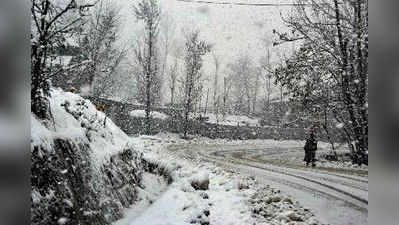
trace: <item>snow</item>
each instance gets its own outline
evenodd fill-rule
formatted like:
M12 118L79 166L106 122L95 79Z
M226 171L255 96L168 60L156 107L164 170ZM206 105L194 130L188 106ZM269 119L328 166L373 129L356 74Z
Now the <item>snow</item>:
M191 179L191 182L203 183L209 181L209 176L208 172L202 171L201 172L196 175L196 176Z
M180 178L168 188L168 190L143 213L128 223L130 225L161 225L190 224L194 221L208 221L212 224L228 225L251 224L255 221L251 217L249 208L245 204L245 198L240 195L238 190L229 190L232 185L228 181L226 177L214 174L210 176L211 184L209 191L195 191L190 185L188 180L193 179L192 176L196 177L195 171L193 175L189 173L179 173ZM209 199L204 199L202 192L207 194ZM198 168L200 174L206 174ZM206 211L210 212L210 216L206 216ZM239 213L243 211L246 213ZM121 225L119 222L117 225Z
M69 65L71 61L72 57L73 56L57 56L55 62L60 64L61 66L65 67Z
M150 117L163 120L166 120L169 116L161 112L153 111L151 111L150 116ZM133 117L145 118L146 115L145 110L134 110L130 112L129 115Z
M140 216L144 211L148 209L155 200L160 197L166 189L167 185L165 181L160 177L150 173L144 172L142 179L142 184L144 188L138 188L138 201L133 205L129 209L125 210L124 217L121 219L113 223L113 225L127 225L131 221Z
M250 151L251 149L264 150L263 152L254 152L253 157L257 159L264 159L264 155L268 160L272 159L276 163L282 163L297 166L303 166L304 164L303 160L304 154L303 148L305 144L305 140L276 140L272 139L256 140L238 140L216 139L210 139L210 138L195 136L187 143L191 144L195 144L203 146L228 146L228 149L234 150L241 149L246 149ZM345 160L333 161L329 161L319 156L331 153L331 144L326 142L318 141L318 149L316 153L317 163L317 167L342 169L360 171L367 171L369 166L365 165L357 166L357 164L353 164L349 161ZM350 152L348 147L345 143L344 145L335 143L336 151L338 155L343 155ZM157 134L161 137L170 137L168 138L178 137L171 134ZM265 153L268 152L279 153L271 155ZM178 143L182 143L177 140L175 141Z
M93 155L99 162L106 159L122 150L124 146L131 145L129 137L107 117L105 127L102 126L105 118L105 114L96 110L95 106L89 101L76 94L69 92L65 92L60 89L52 89L51 92L50 105L54 123L48 128L31 113L31 145L39 145L43 144L50 145L55 138L60 138L81 139L86 141L91 147L94 150ZM72 114L67 112L66 108L73 113L81 112L81 115L77 120ZM85 127L90 127L90 129L86 129Z
M270 205L264 205L264 201L277 195L282 199L286 198L282 194L268 187L260 186L254 178L242 175L238 172L221 168L210 162L204 161L194 155L189 155L197 149L191 149L190 154L182 154L173 151L172 145L188 145L197 144L204 147L209 146L232 146L232 148L239 148L244 145L248 148L255 146L275 146L294 147L303 146L304 141L251 140L239 141L230 141L223 139L214 140L202 137L195 137L190 140L183 140L176 134L162 133L155 136L149 136L129 137L101 112L97 111L94 105L77 94L62 91L58 89L52 89L50 101L51 111L54 118L54 125L46 125L31 114L31 145L50 145L55 138L60 137L74 139L88 143L93 151L95 165L101 165L102 161L119 152L127 145L143 153L143 158L147 161L155 164L171 177L173 182L169 186L164 178L144 171L141 186L137 187L138 199L130 208L125 210L124 217L112 224L117 225L162 225L209 224L228 225L259 224L282 224L294 219L297 213L302 213L301 218L314 219L310 212L304 212L299 205L281 202ZM260 216L254 216L253 211L254 207L260 207L272 214L273 223ZM209 181L209 186L203 190L196 190L193 186L193 181L200 182ZM247 121L255 123L253 119L237 116L226 116L232 121ZM154 112L153 117L165 119L165 114ZM136 110L130 114L136 116L145 111ZM59 224L68 222L60 218ZM325 142L319 146L328 146ZM104 118L106 119L105 128L103 124ZM39 194L34 192L33 197ZM296 211L295 215L291 211Z
M39 122L33 114L31 114L31 146L45 145L50 146L50 145L52 142L52 132L46 128L43 124Z
M238 125L243 126L259 126L259 119L257 118L251 118L247 116L243 115L225 115L225 118L221 115L219 115L211 113L207 113L204 117L209 117L209 120L205 122L212 124L217 124L217 123L221 125L236 126Z
M344 127L344 123L338 123L337 125L336 123L336 128L341 129Z
M67 223L68 222L68 218L64 217L60 217L62 218L59 218L57 222L59 225L63 225Z
M290 159L290 153L300 152L301 156L294 160L303 164L303 141L252 140L238 141L214 140L198 137L186 142L178 142L172 150L188 156L195 161L211 161L228 169L234 170L244 175L254 176L260 185L268 185L279 188L273 193L282 193L273 195L281 197L282 201L264 204L273 194L267 188L265 194L260 194L250 201L256 206L252 210L258 212L260 218L267 218L266 224L296 224L291 221L295 219L296 215L291 215L290 222L286 221L290 211L301 212L298 216L306 221L297 224L320 224L316 221L326 224L367 224L367 209L367 204L344 193L348 193L363 199L367 202L368 196L368 178L328 171L319 171L319 165L315 168L303 168L288 163L276 165L260 161L247 161L246 158L257 160L262 156L269 160L266 156L272 157L277 156ZM286 204L283 196L289 194L294 204ZM301 206L306 206L306 211L310 211L317 213L315 217L311 216L302 210ZM320 147L328 147L328 143L320 143ZM242 151L244 157L239 159ZM347 146L341 146L344 150ZM298 200L300 205L295 204ZM352 168L344 168L350 170ZM354 207L349 204L354 204Z
M246 201L250 191L246 189L244 196L238 189L236 183L231 178L232 174L227 175L227 173L210 164L206 165L204 164L198 165L180 158L165 151L165 147L171 140L178 141L176 135L162 134L158 136L145 136L132 138L137 147L141 147L144 151L146 160L153 161L163 165L171 171L174 181L162 195L140 215L137 214L137 208L129 210L123 222L119 221L113 225L120 225L124 224L135 225L165 225L169 224L173 225L177 224L182 225L187 224L191 224L196 221L201 222L208 221L212 224L218 224L222 225L233 224L251 224L256 221L252 219L251 212L246 204ZM196 180L204 181L203 180L210 180L209 190L200 190L196 191L191 185L191 181ZM206 216L207 212L211 214Z
M80 94L83 96L89 96L91 91L91 86L89 85L83 85L80 89Z
M154 191L160 197L151 204L145 204L141 201L134 205L128 211L127 209L125 218L114 223L114 225L175 225L204 224L233 225L256 224L270 224L260 217L254 217L252 208L253 206L250 200L259 189L257 182L253 178L241 175L233 171L222 169L209 162L199 161L197 159L189 157L183 157L179 154L168 149L171 144L189 144L197 141L199 142L212 143L212 140L204 138L193 139L189 141L181 139L177 134L162 133L155 136L146 136L132 137L135 146L143 151L145 160L156 163L164 168L171 174L173 181L167 188L165 192L160 193L162 188ZM210 181L208 190L195 190L192 185L192 181L206 181ZM284 202L273 207L273 214L276 218L284 207L288 207ZM261 198L255 198L255 202L264 202L264 196ZM265 196L272 196L278 192L270 191ZM302 212L298 206L294 204L290 207ZM306 218L313 218L310 212L307 212ZM218 143L226 143L226 140L219 139Z

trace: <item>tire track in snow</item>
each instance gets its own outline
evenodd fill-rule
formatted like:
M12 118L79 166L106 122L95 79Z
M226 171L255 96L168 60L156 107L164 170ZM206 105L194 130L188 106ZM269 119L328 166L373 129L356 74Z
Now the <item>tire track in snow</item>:
M360 197L341 189L335 187L331 185L326 184L316 180L305 177L290 173L270 168L260 166L248 163L241 161L234 160L236 158L233 158L233 162L233 163L237 163L243 165L269 171L276 173L278 173L293 177L300 179L320 185L333 190L357 200L365 204L368 204L368 200L365 199ZM245 158L240 158L238 159L244 160L253 161L251 162L260 163L254 160ZM213 155L218 156L220 151L214 151L209 155ZM202 154L200 154L204 157L209 157L209 156ZM213 159L222 160L219 158L215 158ZM348 200L342 199L340 199L346 201ZM353 188L357 188L359 187L355 187ZM232 152L234 151L229 151Z
M346 176L335 173L331 173L322 171L312 171L301 169L299 169L289 165L275 165L272 163L266 160L265 161L261 161L248 157L244 157L243 154L239 155L234 154L238 152L242 153L246 153L246 150L234 150L234 152L232 151L215 151L211 153L212 155L217 156L227 156L222 153L226 153L230 155L232 159L237 158L237 159L250 161L256 163L263 164L268 163L272 165L273 166L281 168L287 168L292 169L297 171L294 172L298 172L304 175L312 176L317 179L321 179L326 181L329 182L338 183L342 185L347 186L367 192L368 192L368 187L365 187L361 185L356 185L352 183L348 182L344 180L343 179L350 180L362 183L364 186L364 184L368 184L368 181L363 179L356 178L352 176ZM316 173L318 175L323 174L328 175L328 177L316 176L315 177ZM335 177L344 178L339 180L333 179L330 177ZM252 151L256 151L254 150L249 150Z
M203 145L185 146L175 146L174 151L181 156L185 156L196 162L204 161L216 164L227 169L231 169L247 175L255 176L259 182L277 187L284 192L296 198L301 204L314 210L316 216L322 224L345 225L366 225L368 220L368 206L367 191L359 189L356 185L367 185L368 182L363 177L349 176L344 175L340 176L319 171L310 171L298 169L291 169L291 171L308 172L315 175L316 180L287 172L285 166L271 166L279 169L273 171L269 168L264 168L264 163L255 162L251 162L246 159L241 159L230 158L227 153L233 153L238 150L243 151L244 147L230 150L221 150L231 147L222 145L215 150L215 146L208 147ZM321 178L324 174L330 176L334 180L334 175L339 180L345 180L350 183L354 183L355 187L346 186L341 184L335 187L334 184L325 184ZM225 155L219 156L215 156L215 152L223 152L226 151Z

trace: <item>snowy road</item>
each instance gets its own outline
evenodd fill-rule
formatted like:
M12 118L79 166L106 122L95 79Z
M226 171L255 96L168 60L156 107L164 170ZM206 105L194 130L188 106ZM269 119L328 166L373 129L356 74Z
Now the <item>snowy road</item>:
M190 158L194 160L203 160L213 162L221 166L241 173L241 174L253 176L262 184L269 185L279 188L283 192L292 196L304 206L311 209L315 213L318 220L324 224L339 225L362 225L367 224L368 210L368 177L358 175L356 171L314 169L286 164L278 164L269 159L279 153L280 156L289 155L293 152L300 152L298 148L280 148L277 152L275 148L254 148L243 146L202 146L186 146L175 147L175 150L184 150L179 152L182 157Z

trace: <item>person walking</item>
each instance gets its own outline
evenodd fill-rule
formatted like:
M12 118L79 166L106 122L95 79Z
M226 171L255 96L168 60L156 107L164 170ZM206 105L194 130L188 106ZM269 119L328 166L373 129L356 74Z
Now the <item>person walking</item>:
M315 161L315 156L317 148L317 142L315 138L315 127L312 127L310 131L309 138L307 139L304 147L305 153L304 161L306 162L306 166L309 166L310 163L314 168L316 166Z

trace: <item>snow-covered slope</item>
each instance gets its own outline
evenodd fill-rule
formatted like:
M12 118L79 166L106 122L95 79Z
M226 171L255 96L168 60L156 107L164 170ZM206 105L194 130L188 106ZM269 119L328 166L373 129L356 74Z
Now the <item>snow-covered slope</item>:
M108 158L120 151L127 145L129 145L129 137L109 119L105 119L105 115L103 112L97 111L94 105L89 101L76 94L65 92L59 89L53 89L51 93L50 105L54 123L47 128L43 125L43 123L37 120L34 115L31 115L31 145L36 145L40 143L47 143L55 138L68 138L72 139L77 138L81 138L88 142L93 150L93 155L96 159L101 160Z
M31 152L32 214L31 219L33 225L58 224L71 224L104 225L116 220L122 216L123 209L134 203L137 197L136 187L141 184L141 174L143 169L141 153L133 149L128 137L110 120L106 118L104 114L96 110L95 106L78 95L58 90L51 90L50 104L52 120L40 121L32 113L31 118Z

